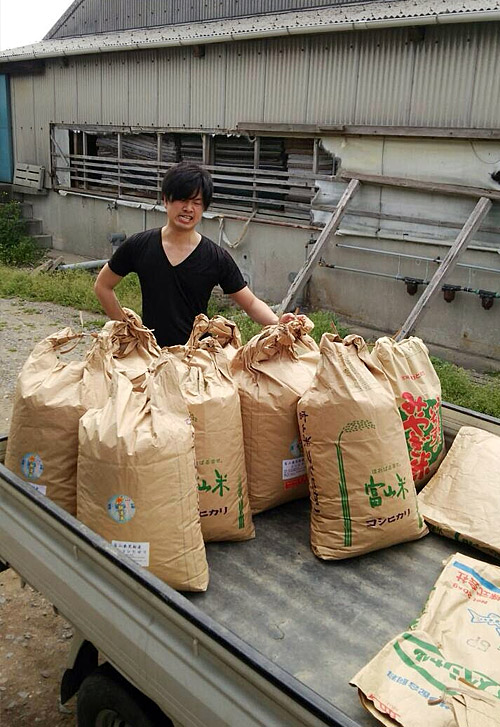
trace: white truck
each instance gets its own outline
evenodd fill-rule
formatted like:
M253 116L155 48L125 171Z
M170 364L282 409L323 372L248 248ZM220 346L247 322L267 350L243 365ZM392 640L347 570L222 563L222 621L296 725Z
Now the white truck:
M321 727L370 727L378 723L363 709L349 680L391 637L403 630L420 611L446 557L457 549L474 554L466 545L431 534L420 540L344 561L326 562L317 559L310 551L308 503L302 500L256 516L257 539L241 543L211 543L206 546L212 580L205 594L180 594L169 588L0 464L0 559L45 596L76 629L70 663L61 682L62 703L77 693L77 727ZM500 435L500 420L446 404L444 408L444 426L449 441L463 424L484 428ZM7 437L0 438L0 454L4 453Z

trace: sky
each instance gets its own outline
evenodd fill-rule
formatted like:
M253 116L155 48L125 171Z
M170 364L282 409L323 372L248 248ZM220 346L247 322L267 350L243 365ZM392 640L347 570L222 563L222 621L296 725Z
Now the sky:
M40 41L72 3L72 0L0 0L0 51L34 43Z

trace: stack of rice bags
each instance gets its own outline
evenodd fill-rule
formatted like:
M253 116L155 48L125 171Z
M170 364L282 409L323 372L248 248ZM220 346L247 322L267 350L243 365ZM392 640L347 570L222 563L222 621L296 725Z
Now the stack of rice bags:
M232 371L240 393L250 504L254 514L298 498L308 496L308 486L304 460L295 411L297 402L311 384L319 357L318 346L309 335L314 324L304 316L298 316L288 323L268 326L237 351L232 361Z
M103 409L89 411L80 422L80 451L78 463L78 517L124 553L178 590L202 591L208 587L208 574L204 540L240 540L254 537L254 530L247 496L239 397L229 373L229 361L218 338L229 348L240 339L238 330L222 317L209 321L206 316L197 316L188 344L164 349L144 375L133 378L115 372L111 399Z
M151 333L143 327L139 317L131 311L126 310L126 321L109 321L92 344L83 361L63 361L61 354L70 353L83 336L67 328L48 337L36 345L20 372L17 383L5 462L7 467L33 485L40 492L74 515L76 511L76 471L78 448L78 425L80 417L90 408L103 406L108 399L110 383L113 371L116 367L127 371L129 360L131 377L142 373L160 351Z

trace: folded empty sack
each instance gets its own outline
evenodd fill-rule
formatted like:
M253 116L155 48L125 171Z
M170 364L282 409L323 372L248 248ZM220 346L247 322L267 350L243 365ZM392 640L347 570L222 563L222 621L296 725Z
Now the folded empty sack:
M363 705L384 725L414 727L494 727L500 724L500 661L497 656L500 643L500 568L457 553L448 559L431 592L423 611L410 630L399 635L385 646L350 682L358 688Z
M477 428L465 426L460 429L448 453L437 472L419 494L418 499L420 510L430 529L437 533L474 546L498 558L500 554L500 530L498 524L500 516L500 437L496 435Z

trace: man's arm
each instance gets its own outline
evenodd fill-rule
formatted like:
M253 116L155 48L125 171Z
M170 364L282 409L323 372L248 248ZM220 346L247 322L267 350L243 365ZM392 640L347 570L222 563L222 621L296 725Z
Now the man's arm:
M94 285L94 290L97 297L108 317L113 320L124 320L125 317L124 312L115 294L114 289L118 283L122 280L122 277L114 273L107 263L101 270Z
M294 318L293 313L285 313L279 318L264 301L256 297L248 287L244 287L243 289L230 295L231 299L238 305L256 322L264 326L278 323L279 322L284 323L288 322Z

